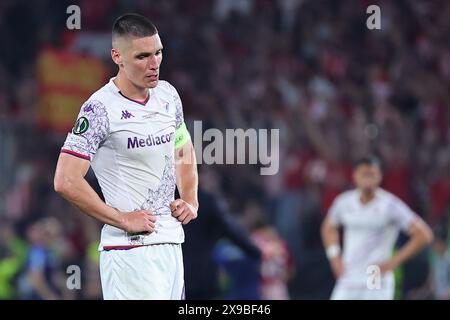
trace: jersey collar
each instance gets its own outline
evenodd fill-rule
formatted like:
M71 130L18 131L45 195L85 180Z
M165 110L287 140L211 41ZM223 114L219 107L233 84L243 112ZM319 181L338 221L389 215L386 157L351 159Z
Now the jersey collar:
M149 93L147 97L144 101L139 101L128 97L123 94L120 90L115 84L113 80L116 78L114 77L109 80L109 83L115 92L119 94L124 98L128 100L143 106L145 106L149 100L150 96L152 92L152 89L149 89Z

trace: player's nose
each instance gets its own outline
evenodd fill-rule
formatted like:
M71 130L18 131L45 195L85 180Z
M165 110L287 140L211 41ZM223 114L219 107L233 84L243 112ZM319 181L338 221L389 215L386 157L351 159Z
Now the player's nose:
M154 55L152 56L147 60L149 61L148 65L149 69L154 70L158 68L158 60L156 56Z

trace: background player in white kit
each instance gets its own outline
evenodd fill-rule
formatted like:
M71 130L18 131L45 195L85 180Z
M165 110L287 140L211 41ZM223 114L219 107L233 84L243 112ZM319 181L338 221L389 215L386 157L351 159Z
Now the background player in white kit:
M117 76L91 96L82 107L73 130L68 135L60 154L54 180L55 190L85 213L105 223L101 233L100 254L100 272L104 299L184 299L184 276L181 243L185 240L182 225L197 217L198 204L197 195L198 180L195 156L189 134L184 123L181 100L175 88L166 81L158 81L163 47L156 28L147 18L134 14L127 14L118 18L113 25L111 55L119 70ZM105 198L105 203L100 199L84 178L91 164ZM174 200L175 186L179 187L180 199Z
M376 158L365 158L357 162L354 169L353 177L356 189L342 193L334 201L322 226L322 236L327 255L337 279L331 298L335 300L377 299L386 300L393 300L395 287L393 272L395 268L420 251L423 247L432 242L433 234L425 222L397 197L379 187L382 179L380 164ZM392 256L393 249L400 229L410 235L409 241ZM342 256L340 247L339 226L343 227L344 234ZM380 270L380 277L376 279L377 275L376 270Z

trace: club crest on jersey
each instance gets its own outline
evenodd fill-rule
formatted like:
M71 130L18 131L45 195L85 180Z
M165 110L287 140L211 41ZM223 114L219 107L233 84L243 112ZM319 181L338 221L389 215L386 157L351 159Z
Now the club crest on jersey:
M134 115L129 112L127 111L129 110L123 110L122 113L121 119L128 119L132 117L134 117Z
M80 135L84 133L88 130L89 126L89 122L87 118L85 117L80 117L76 122L72 131L72 133L76 135Z

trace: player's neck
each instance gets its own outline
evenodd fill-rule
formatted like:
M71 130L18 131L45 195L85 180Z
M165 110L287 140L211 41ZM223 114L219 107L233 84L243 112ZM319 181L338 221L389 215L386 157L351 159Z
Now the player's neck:
M113 81L122 94L128 98L139 101L144 101L148 99L149 91L147 88L141 88L136 86L130 81L126 78L127 77L120 72L119 72L116 77Z
M360 200L362 204L366 204L370 202L370 201L374 199L375 195L375 191L373 190L368 191L366 190L367 191L362 191L360 195Z

